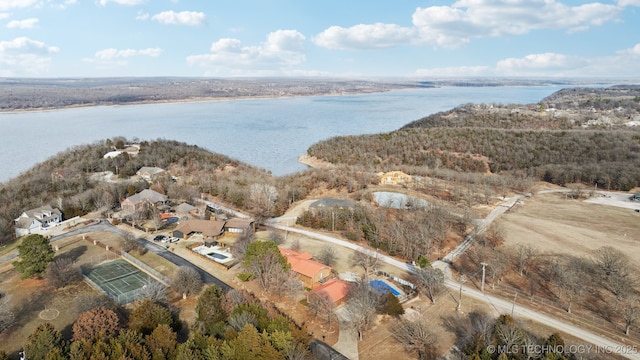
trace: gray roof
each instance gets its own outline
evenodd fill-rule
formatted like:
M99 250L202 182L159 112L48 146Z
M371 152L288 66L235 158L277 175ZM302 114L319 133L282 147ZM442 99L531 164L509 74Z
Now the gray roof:
M146 173L150 175L155 175L164 172L165 170L161 168L157 167L141 167L137 172L137 174L144 174Z
M41 223L47 221L51 219L60 217L63 213L58 209L52 207L48 205L43 206L25 211L15 220L16 227L21 228L28 228L34 219Z
M187 203L183 203L177 206L176 205L175 211L179 213L187 213L196 210L198 210L198 208Z
M127 199L133 203L136 204L141 202L146 201L153 203L163 202L167 201L168 197L153 190L149 189L146 189L128 198Z
M62 214L60 210L52 207L48 205L45 205L34 209L28 210L24 212L29 218L34 218L40 220L48 220L59 216Z

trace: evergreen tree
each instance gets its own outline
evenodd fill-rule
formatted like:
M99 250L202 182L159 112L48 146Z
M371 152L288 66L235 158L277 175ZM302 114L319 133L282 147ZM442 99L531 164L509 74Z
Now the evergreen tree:
M48 264L54 259L54 252L48 240L44 236L37 234L31 234L24 238L22 242L18 247L20 260L13 262L13 264L23 279L30 278L34 276L39 276L44 273Z
M46 322L38 326L34 331L27 339L27 341L24 346L25 358L32 360L45 360L49 359L49 354L53 355L56 354L61 354L65 344L62 337L61 333L55 329L51 323Z

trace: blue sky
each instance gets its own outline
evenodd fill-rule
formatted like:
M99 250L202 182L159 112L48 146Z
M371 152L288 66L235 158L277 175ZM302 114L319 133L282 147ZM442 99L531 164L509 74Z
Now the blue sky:
M557 0L362 1L250 0L221 1L153 0L0 0L0 77L198 76L232 77L237 76L303 76L432 78L484 76L640 78L640 0L577 1Z

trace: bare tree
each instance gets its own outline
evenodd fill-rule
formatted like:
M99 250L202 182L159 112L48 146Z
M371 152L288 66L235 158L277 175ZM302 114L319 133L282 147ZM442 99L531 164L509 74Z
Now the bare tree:
M431 267L421 268L416 269L416 282L418 287L420 291L424 293L432 302L434 304L437 297L442 291L444 288L444 275L440 269L436 269Z
M382 301L382 295L378 292L369 284L368 280L361 280L361 281L350 287L348 297L349 299L346 304L346 310L349 317L350 323L358 332L360 340L362 341L363 333L369 329L373 323L376 312Z
M437 336L431 331L432 325L427 319L421 318L413 321L402 319L393 326L392 334L393 338L400 342L408 352L416 354L418 359L423 360L437 359L436 347L437 343Z
M379 255L377 251L366 250L363 252L357 251L353 253L350 259L353 266L362 267L365 273L365 279L368 279L370 274L375 270L379 261Z
M523 344L525 340L525 336L521 329L517 325L512 322L505 322L503 323L497 323L495 327L495 335L497 339L501 344L506 346L509 350L515 346L519 346Z
M291 297L293 297L304 290L304 285L297 275L293 272L287 269L280 267L275 267L271 270L270 275L271 278L269 290L280 299L283 295L287 294Z
M333 266L335 265L337 253L335 247L329 244L325 244L322 249L321 252L317 258L319 262L320 262L328 266Z
M635 279L633 275L633 270L627 255L620 251L610 246L604 246L594 251L594 264L599 274L600 279L605 287L609 289L616 297L618 301L626 294L632 290L635 284Z
M330 331L332 327L332 320L334 316L333 311L335 307L335 304L328 294L324 292L317 293L309 294L308 308L309 312L316 318L320 318L327 322Z
M274 242L279 245L281 245L283 244L285 240L283 234L275 230L272 230L269 234L269 240Z
M630 295L623 299L622 303L622 307L621 316L625 323L625 333L627 336L629 335L631 326L640 318L640 299L634 295Z
M249 244L255 242L255 236L254 232L250 231L244 231L239 237L234 245L231 250L234 257L240 261L243 261L247 248Z
M167 302L167 288L162 284L158 282L153 280L148 280L143 286L140 290L140 294L141 298L145 298L157 303L161 303L166 304Z
M582 295L583 290L586 284L586 279L584 278L588 275L581 271L581 267L578 259L570 258L563 264L558 264L554 275L557 283L563 296L567 303L567 312L571 314L572 305L576 298Z
M300 241L298 238L294 238L291 244L290 249L295 251L299 251L301 250L301 246Z
M122 234L122 243L121 247L122 251L127 252L127 253L135 249L139 244L136 239L135 235L132 232L128 231L123 231Z
M601 273L605 278L617 273L627 272L629 265L628 257L622 252L610 246L604 246L594 251L594 263Z
M53 286L57 288L61 288L81 281L82 277L81 272L79 267L75 265L72 259L67 257L59 257L48 265L46 270L45 277L48 282Z
M259 223L272 216L272 212L276 199L277 201L278 194L277 189L271 185L260 183L255 183L250 186L250 200Z
M523 276L527 271L530 265L533 258L536 254L536 250L532 246L525 244L526 245L520 244L516 246L515 258L518 270L520 276Z
M190 294L198 293L202 287L203 283L200 275L197 270L192 267L188 266L182 266L175 270L171 286L179 293L183 294L183 298L185 298Z
M492 251L492 258L488 260L488 268L492 281L492 288L496 289L495 286L496 280L501 281L503 275L508 268L509 265L508 260L508 256L503 252L499 250Z

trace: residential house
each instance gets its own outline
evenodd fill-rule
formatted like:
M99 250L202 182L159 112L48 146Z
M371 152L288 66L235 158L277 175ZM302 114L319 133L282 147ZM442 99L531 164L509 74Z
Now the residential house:
M157 207L165 204L168 199L168 197L153 190L149 189L146 189L134 195L127 198L121 202L121 206L122 210L126 213L133 213L142 210L146 210L152 207Z
M133 145L129 145L125 148L121 150L116 149L107 153L103 155L103 159L114 158L118 156L123 153L127 153L130 156L137 156L140 150L140 145L134 144Z
M314 289L331 276L331 267L315 261L311 259L310 254L305 252L300 252L293 250L280 248L280 251L282 255L286 257L287 261L291 266L291 270L295 272L303 283L306 288Z
M52 226L54 226L61 222L63 217L61 211L48 205L40 207L23 212L19 217L14 220L15 226L15 232L17 237L30 234L38 230L42 230Z
M401 171L393 171L385 173L378 173L380 180L380 185L401 185L408 184L412 182L412 177L409 175Z
M173 236L178 238L187 239L194 235L201 235L206 245L210 245L218 239L224 232L225 222L216 220L186 220L181 222L173 232Z
M225 231L231 233L242 234L248 232L254 231L254 221L249 219L233 218L226 221L225 226Z
M154 177L160 174L165 172L165 170L161 168L157 167L142 167L135 173L138 175L142 178L147 181L152 181Z
M308 292L306 296L308 303L313 296L327 296L334 304L339 305L343 303L348 293L349 289L351 285L347 282L338 279L333 278L328 280L323 284L319 286Z
M175 212L179 214L184 214L197 215L198 213L198 208L194 206L187 203L182 203L174 208Z

